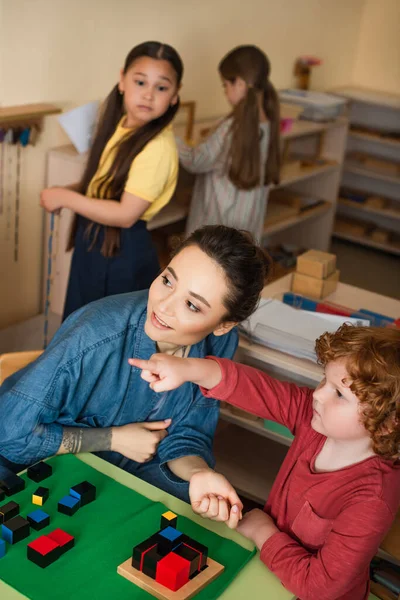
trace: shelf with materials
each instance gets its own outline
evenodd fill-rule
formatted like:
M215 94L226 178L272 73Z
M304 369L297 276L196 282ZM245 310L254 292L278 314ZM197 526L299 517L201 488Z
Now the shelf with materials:
M377 215L389 219L400 220L400 202L399 205L399 209L397 210L392 209L388 208L377 208L343 198L338 198L338 207L342 206L351 209L355 211L360 211L360 214L364 214Z
M354 230L334 230L333 235L337 238L367 246L380 251L385 251L396 255L400 254L397 240L400 236L400 95L386 93L381 91L352 86L345 86L332 90L339 95L346 97L349 102L348 111L350 126L341 187L357 190L365 196L365 202L360 203L341 198L337 202L338 217L348 216L353 220ZM366 222L369 228L373 225L375 229L375 237L381 239L373 239L370 231L365 235L360 231ZM356 220L359 220L360 228L357 227Z
M359 140L363 142L367 142L374 145L378 145L395 149L400 149L400 138L393 139L387 136L376 133L365 131L349 129L349 140Z
M366 246L392 254L400 256L400 246L391 245L377 242L372 239L365 236L358 236L333 230L333 236L339 239L359 244Z
M273 224L269 224L266 219L263 231L263 236L271 235L298 225L308 220L314 219L326 213L332 209L331 203L327 202L322 202L322 203L301 213ZM267 209L267 219L268 217L268 207Z
M344 172L353 173L361 176L366 178L370 178L380 180L391 184L400 185L400 176L390 175L360 166L350 162L345 162L344 168Z

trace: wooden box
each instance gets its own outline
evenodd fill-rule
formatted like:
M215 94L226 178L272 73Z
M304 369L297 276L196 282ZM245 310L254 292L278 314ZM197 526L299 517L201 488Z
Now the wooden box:
M325 279L335 272L336 266L336 255L316 250L310 250L305 253L297 257L297 267L296 269L297 273L320 279Z
M302 274L297 272L293 274L292 285L292 292L298 294L315 299L322 299L329 295L335 291L339 280L339 271L337 270L325 279L321 279Z

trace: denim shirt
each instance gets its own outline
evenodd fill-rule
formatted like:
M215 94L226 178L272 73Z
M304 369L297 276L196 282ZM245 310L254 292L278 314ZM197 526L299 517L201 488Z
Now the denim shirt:
M148 290L108 297L85 306L71 315L57 332L47 350L33 363L6 379L0 389L0 456L16 464L27 465L57 453L62 441L63 427L103 427L120 426L128 423L172 419L168 434L158 447L157 456L161 467L169 461L188 455L201 456L209 465L213 466L212 444L219 413L219 405L215 400L203 397L197 385L186 383L176 390L160 394L154 393L142 378L140 369L130 366L127 361L130 357L147 359L157 351L156 344L144 332L148 294ZM222 336L208 335L205 339L191 347L189 356L200 358L209 355L232 358L237 347L238 333L234 330ZM111 455L122 456L111 451Z

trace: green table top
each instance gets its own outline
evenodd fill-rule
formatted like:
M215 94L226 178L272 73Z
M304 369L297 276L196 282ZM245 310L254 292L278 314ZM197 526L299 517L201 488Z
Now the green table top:
M249 550L253 549L253 544L239 534L228 529L225 525L197 517L192 511L189 505L161 490L90 454L83 454L78 457L87 464L137 492L156 502L163 502L169 509L189 518L204 527L224 537L232 540ZM220 597L223 600L243 600L243 598L250 597L254 600L263 600L268 597L277 600L294 600L293 594L287 591L276 577L262 564L257 555L242 569L232 583ZM0 580L0 596L2 600L19 600L27 598ZM375 596L371 595L369 600L374 600Z

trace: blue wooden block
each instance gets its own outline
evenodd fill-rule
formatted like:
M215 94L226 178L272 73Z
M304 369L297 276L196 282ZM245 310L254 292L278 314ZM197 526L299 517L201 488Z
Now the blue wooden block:
M167 539L172 542L174 541L182 535L182 533L174 528L170 526L169 526L159 532L159 535L166 538Z
M46 527L50 522L50 516L46 513L40 509L38 509L27 515L27 519L29 522L32 528L38 531Z
M4 557L6 553L6 544L4 540L2 539L0 539L0 558Z
M68 495L62 498L58 503L58 511L69 516L71 516L77 512L81 505L80 499L73 497Z

